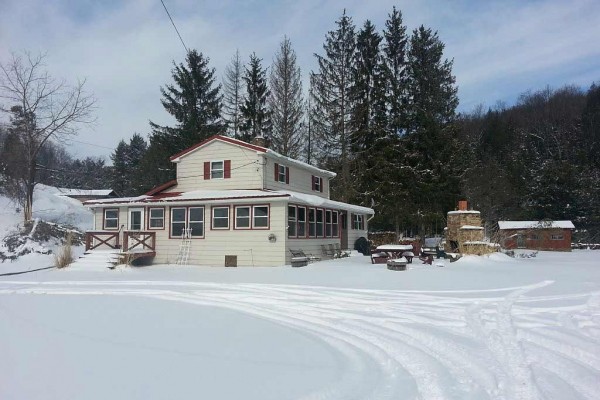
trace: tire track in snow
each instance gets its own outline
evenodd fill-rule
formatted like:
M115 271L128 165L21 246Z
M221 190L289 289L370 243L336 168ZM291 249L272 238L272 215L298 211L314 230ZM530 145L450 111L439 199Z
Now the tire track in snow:
M593 336L600 314L600 297L594 293L531 297L524 295L551 282L520 287L477 291L451 291L439 292L345 289L288 285L204 283L200 282L124 281L34 282L0 281L0 294L111 295L140 297L231 309L286 326L320 341L331 349L340 366L338 378L332 384L305 396L303 400L419 398L423 400L436 399L461 399L482 395L495 399L521 399L532 400L549 396L553 390L569 387L584 400L600 392L600 383L592 378L598 376L597 357L584 353L595 348L597 341ZM538 385L547 383L556 374L563 378L550 388L539 389ZM571 323L564 323L564 315L572 315ZM573 367L575 372L565 374L564 368ZM573 328L579 328L581 333L578 337ZM575 317L587 332L574 322Z

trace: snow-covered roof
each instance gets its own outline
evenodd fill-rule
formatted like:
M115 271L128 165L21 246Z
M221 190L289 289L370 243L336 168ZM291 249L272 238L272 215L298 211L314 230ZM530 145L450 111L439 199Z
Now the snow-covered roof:
M484 228L479 226L469 225L464 225L460 227L460 229L469 230L483 230Z
M86 201L84 204L92 208L109 205L128 205L161 204L191 202L216 203L226 201L241 202L253 202L276 199L278 198L285 199L292 203L347 211L359 214L374 215L374 210L370 208L340 202L313 195L290 191L256 190L194 190L196 191L160 193L156 195L145 195L133 197L117 198L94 200Z
M480 211L468 210L460 210L456 211L452 211L448 212L449 215L458 214L480 214Z
M567 229L575 229L574 225L571 221L567 220L553 221L499 221L498 224L500 230L521 229L544 229L548 228Z
M374 210L371 208L340 202L309 194L302 193L291 191L281 190L277 192L288 194L290 197L289 201L293 203L297 203L317 207L345 210L358 214L374 215Z
M60 194L67 196L108 196L115 193L112 189L91 190L80 189L58 188Z
M266 149L268 150L264 153L268 156L277 160L283 161L288 164L292 164L304 169L311 171L320 175L324 175L329 177L334 178L337 174L333 172L318 168L307 163L285 156L278 153L270 149Z
M464 245L486 245L492 247L499 247L501 246L497 243L495 243L484 241L467 241L462 244Z

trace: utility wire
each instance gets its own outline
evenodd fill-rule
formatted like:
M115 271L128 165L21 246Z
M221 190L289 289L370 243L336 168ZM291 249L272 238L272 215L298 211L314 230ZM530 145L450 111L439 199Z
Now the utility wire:
M171 22L182 44L186 51L186 54L190 52L189 51L182 38L166 6L163 0L160 0Z

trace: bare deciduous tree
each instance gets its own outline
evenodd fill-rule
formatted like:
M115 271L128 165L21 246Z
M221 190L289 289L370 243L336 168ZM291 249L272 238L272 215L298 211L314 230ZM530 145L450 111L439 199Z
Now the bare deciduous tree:
M45 68L44 62L45 54L34 55L26 52L22 54L13 53L11 59L4 64L0 63L0 111L11 114L11 126L8 131L21 144L24 169L17 179L22 188L20 201L23 207L24 221L32 220L33 190L38 181L37 176L37 159L43 147L53 141L67 141L69 137L76 134L76 127L80 124L93 122L92 114L94 109L95 99L84 91L85 80L79 81L72 87L63 80L58 81L51 77Z

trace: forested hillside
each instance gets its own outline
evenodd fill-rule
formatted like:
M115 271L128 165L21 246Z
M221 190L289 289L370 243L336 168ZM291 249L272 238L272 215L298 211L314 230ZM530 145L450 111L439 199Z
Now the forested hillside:
M555 90L549 88L536 92L522 94L513 107L500 106L486 111L480 109L473 113L462 117L459 122L460 139L464 146L468 166L462 180L462 187L465 195L487 220L494 221L505 219L571 219L579 230L590 230L589 235L581 231L580 236L598 241L600 230L600 87L593 85L587 92L571 85Z

